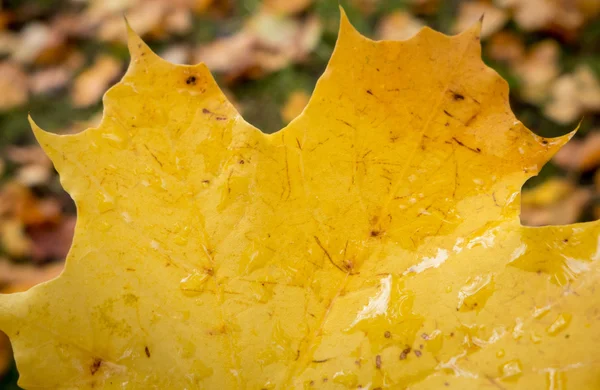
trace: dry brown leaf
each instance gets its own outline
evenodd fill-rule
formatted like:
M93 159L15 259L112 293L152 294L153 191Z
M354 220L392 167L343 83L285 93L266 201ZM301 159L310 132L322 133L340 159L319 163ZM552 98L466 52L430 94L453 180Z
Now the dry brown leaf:
M0 95L0 111L4 111L24 104L28 99L28 94L27 75L18 64L8 61L0 62L0 89L2 92Z
M190 62L191 56L191 50L189 46L181 44L180 45L176 44L170 46L164 51L160 53L161 57L170 62L178 64L186 64Z
M43 94L64 87L72 77L72 72L62 67L55 67L53 68L40 70L30 75L29 80L29 87L33 94Z
M489 42L486 48L488 56L494 60L504 62L514 66L523 60L525 49L523 42L520 36L511 32L505 31L500 31L490 37Z
M39 226L28 230L29 235L32 241L31 252L32 258L36 261L41 261L51 259L62 259L66 257L72 241L76 219L73 215L62 219L60 223L56 224Z
M306 92L302 90L298 90L291 93L282 109L281 114L283 120L287 123L291 122L295 118L303 111L309 101L310 97Z
M36 145L21 147L11 146L6 151L7 159L14 163L21 165L19 166L15 175L17 181L29 187L40 184L47 183L49 180L53 171L51 162L40 148Z
M600 83L588 66L580 66L571 74L565 74L558 78L551 88L550 92L551 96L551 100L545 107L544 114L555 121L561 123L569 123L580 119L585 112L600 110Z
M521 205L524 207L543 207L552 205L564 199L573 193L575 186L572 182L566 179L554 177L549 179L532 189L524 190L521 197Z
M102 112L98 112L93 115L88 118L89 119L79 121L75 121L68 126L62 129L57 133L64 134L72 134L80 132L88 128L97 126L100 124L102 117Z
M573 140L563 147L553 158L554 163L567 170L582 171L587 171L595 168L600 165L600 133L599 129L591 131L584 139L578 140L580 139Z
M443 0L409 0L408 3L412 12L418 14L423 14L430 15L436 13L438 10L442 1Z
M75 81L72 92L72 96L73 104L77 107L81 107L88 106L97 102L104 93L111 82L121 73L122 65L119 61L112 57L106 55L102 55L98 57L93 65L78 76Z
M520 27L527 31L538 30L543 28L550 24L555 17L556 7L553 0L503 0L499 2L502 6L510 8L513 12L513 18Z
M39 145L30 145L28 146L10 146L6 148L6 158L13 163L22 165L27 164L31 164L42 165L50 167L53 165L50 160L44 152Z
M29 77L29 88L33 94L44 94L64 87L70 80L73 76L74 72L80 68L85 63L85 57L79 52L72 51L66 59L64 57L62 63L57 66L46 68L33 72Z
M588 11L592 11L594 7L590 7L585 1L568 1L546 0L501 0L500 4L513 10L513 18L520 27L528 31L532 31L553 28L565 31L572 31L580 28L590 15Z
M301 62L316 46L321 36L321 24L316 17L311 17L302 22L293 19L265 13L261 13L251 18L239 32L231 36L216 40L210 44L200 47L195 54L195 62L203 62L213 71L225 74L229 81L243 75L255 77L278 70L293 62Z
M0 239L3 251L14 258L18 258L26 256L31 253L31 241L25 231L25 227L21 220L14 219L2 221L0 224Z
M424 25L424 22L412 15L411 13L403 11L396 11L382 17L377 27L376 36L378 39L385 40L403 40L408 39L415 35Z
M30 187L34 186L48 183L52 177L52 173L50 169L44 166L32 164L29 164L19 168L15 176L17 181L25 185Z
M560 48L556 41L552 40L546 40L532 46L525 57L524 61L516 65L515 71L522 81L522 98L529 102L538 103L547 98L548 92L559 73L558 60Z
M51 29L47 25L37 22L33 22L26 25L21 31L19 35L19 41L12 53L12 58L21 63L32 63L44 50L53 45L53 34Z
M263 5L265 11L270 13L275 14L289 15L301 12L305 10L312 4L312 0L264 0Z
M475 2L461 2L460 4L458 16L455 22L453 30L456 34L466 30L475 23L484 15L481 36L483 40L498 31L506 24L508 17L506 10L497 7L493 4L482 1Z
M0 284L2 293L19 291L23 291L33 286L56 277L63 270L64 262L56 262L43 266L36 266L28 264L17 264L4 258L0 258Z
M193 23L192 15L188 9L180 8L176 8L170 12L166 15L165 20L164 27L167 32L175 34L186 34L191 30Z
M521 210L521 220L524 225L532 226L561 225L577 222L583 210L589 203L592 198L593 193L591 189L587 188L577 188L573 186L571 190L564 188L560 189L558 194L551 193L555 186L551 179L551 183L547 185L545 183L531 190L523 192L523 199L530 198L535 198L542 200L537 207L530 203L523 202Z
M47 200L41 200L35 197L29 188L15 181L12 181L5 184L0 193L0 217L9 220L15 220L27 226L49 223L55 223L60 220L61 216L60 206L50 207Z

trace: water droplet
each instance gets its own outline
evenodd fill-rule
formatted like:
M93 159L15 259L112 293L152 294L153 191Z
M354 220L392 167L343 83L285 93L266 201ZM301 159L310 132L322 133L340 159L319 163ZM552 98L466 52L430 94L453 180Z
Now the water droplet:
M516 359L507 362L499 367L499 372L502 379L517 379L522 373L522 366L520 360Z
M457 308L462 311L481 310L489 298L495 290L495 284L493 280L493 276L491 274L475 276L474 278L469 278L466 285L462 287L458 293L458 303Z
M197 270L193 270L193 272L184 278L180 282L180 288L184 293L186 295L191 296L195 296L200 294L203 292L205 283L210 277L210 272L206 271L201 272Z
M101 214L108 211L114 209L115 205L115 201L114 197L109 194L105 192L100 192L97 194L98 204L98 210Z
M122 212L121 215L123 219L126 223L131 223L132 221L132 219L129 213L125 212Z
M546 330L546 332L550 335L554 336L556 335L568 327L570 323L572 316L572 315L565 313L561 313L556 319Z
M514 339L518 339L521 338L524 332L523 329L523 322L521 318L519 317L518 316L515 320L516 323L513 329L512 334L512 335Z
M104 221L97 224L98 229L103 232L108 231L112 226L113 225L108 223Z
M535 332L532 331L530 334L530 340L535 344L536 344L540 343L542 339L540 335Z
M534 318L539 319L541 318L550 311L551 308L550 305L547 305L541 308L535 307L533 315Z
M409 273L416 273L418 274L430 268L438 268L442 264L448 259L448 251L444 249L438 248L435 256L429 257L423 257L419 263L410 267L402 274L405 275Z
M552 368L547 370L546 381L547 386L547 390L564 390L567 388L566 383L567 382L566 377L566 373Z
M358 383L358 375L353 372L349 372L341 371L334 374L333 378L333 382L339 384L346 386L348 388L355 388Z
M496 352L496 356L497 358L501 358L505 356L505 352L504 349L501 349Z

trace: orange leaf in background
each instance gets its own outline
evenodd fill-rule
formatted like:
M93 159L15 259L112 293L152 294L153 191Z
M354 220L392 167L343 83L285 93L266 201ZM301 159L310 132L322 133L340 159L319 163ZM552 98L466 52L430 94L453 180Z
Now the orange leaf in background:
M83 107L91 105L95 103L101 98L107 87L121 72L121 63L116 59L106 55L102 55L96 59L95 63L89 68L79 75L75 81L72 92L72 96L73 104L77 107Z
M600 306L596 290L600 276L600 222L532 228L519 223L520 188L527 179L534 175L573 134L551 139L536 136L514 117L509 107L507 83L482 62L478 24L452 38L425 27L411 40L374 42L362 36L342 17L339 40L328 66L303 112L279 132L267 136L246 122L220 90L205 65L179 66L160 59L131 31L129 44L132 60L126 76L105 95L104 117L99 125L74 135L57 136L33 125L35 134L61 175L61 182L77 204L78 218L74 241L63 274L24 293L0 295L0 326L11 338L23 388L260 388L275 389L332 388L542 388L557 381L578 388L600 387L598 373L600 329L595 318Z

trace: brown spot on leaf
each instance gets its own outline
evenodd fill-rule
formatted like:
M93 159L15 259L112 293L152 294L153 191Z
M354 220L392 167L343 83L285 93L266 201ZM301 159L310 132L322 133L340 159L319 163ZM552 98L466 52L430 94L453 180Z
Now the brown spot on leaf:
M414 351L414 352L417 357L421 357L422 353L421 351L417 350Z
M148 347L149 346L145 346L145 353L148 358L152 357L151 356L150 351Z
M481 149L479 147L473 148L466 145L455 137L453 137L452 140L453 140L459 145L468 149L473 152L477 153L481 153Z
M399 358L401 359L399 360L404 360L408 357L407 356L411 351L411 347L406 347L401 353Z
M376 355L375 362L376 368L379 369L381 368L381 357L380 355Z
M195 85L197 80L195 76L191 75L193 76L189 76L186 80L186 84L191 85Z
M458 101L464 100L465 99L463 95L452 91L452 96L453 100Z
M389 331L385 331L384 336L386 338L390 338L391 336L391 332Z
M373 95L373 93L369 88L366 92L371 95Z
M94 375L100 368L102 364L102 360L99 358L94 358L94 359L91 365L90 366L90 371L91 375Z

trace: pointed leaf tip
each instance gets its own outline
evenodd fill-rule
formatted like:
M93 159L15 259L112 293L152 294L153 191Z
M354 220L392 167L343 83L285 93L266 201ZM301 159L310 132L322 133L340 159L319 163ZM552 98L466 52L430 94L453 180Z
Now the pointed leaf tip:
M345 11L341 5L339 6L340 14L340 24L339 33L341 37L343 35L341 34L355 33L353 34L363 35L358 32L358 31L350 21Z
M28 120L32 129L32 131L36 139L48 157L56 164L56 159L55 159L57 148L58 150L58 144L61 137L60 135L54 133L48 132L44 130L36 124L31 115L28 115Z
M138 63L141 57L146 56L146 60L152 59L159 58L149 47L143 40L135 31L130 24L127 18L124 15L124 20L126 25L127 33L127 44L128 48L131 58L131 63Z

